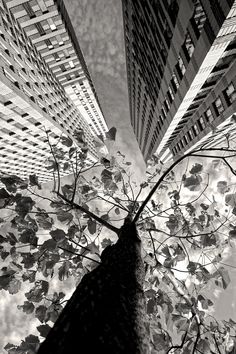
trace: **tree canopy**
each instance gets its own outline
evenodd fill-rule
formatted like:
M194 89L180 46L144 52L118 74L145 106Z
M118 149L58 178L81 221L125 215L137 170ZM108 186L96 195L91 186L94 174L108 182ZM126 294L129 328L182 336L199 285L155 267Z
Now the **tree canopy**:
M235 345L236 323L233 319L219 320L215 318L215 290L225 291L230 283L229 269L231 265L226 262L227 255L235 250L236 228L235 158L236 154L235 142L227 135L220 146L211 147L206 144L164 165L155 154L147 163L146 180L139 185L135 179L135 169L122 152L110 155L105 147L115 141L116 129L111 128L104 143L97 138L95 142L100 160L92 165L86 162L88 147L82 130L75 132L75 142L64 136L60 137L57 144L52 145L48 136L51 153L47 161L47 169L52 172L53 180L51 191L41 184L37 175L32 175L27 179L4 173L0 173L0 201L1 215L0 255L2 262L0 281L0 289L13 294L24 291L25 301L17 306L19 310L38 320L38 336L30 334L18 345L9 343L3 348L10 354L36 353L40 343L53 325L68 298L66 289L62 292L51 286L53 279L56 285L71 277L76 285L83 276L99 264L101 254L105 248L116 241L118 229L128 214L137 225L142 243L142 253L146 271L144 289L147 303L146 323L151 353L229 353ZM69 177L61 177L66 173Z

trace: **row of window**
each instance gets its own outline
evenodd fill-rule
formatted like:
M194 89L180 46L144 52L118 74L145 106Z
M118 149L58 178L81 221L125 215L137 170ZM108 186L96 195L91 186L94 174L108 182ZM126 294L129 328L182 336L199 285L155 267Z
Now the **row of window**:
M204 130L208 123L210 123L217 117L222 113L223 113L226 108L223 103L221 97L219 96L203 114L189 130L183 138L181 138L172 151L174 155L176 154L183 149L196 137L197 137L200 132ZM223 92L223 95L227 104L227 105L231 105L236 99L236 89L232 82L231 82Z
M170 83L160 110L159 119L157 123L157 134L160 133L163 124L172 103L174 99L174 96L178 89L181 81L186 71L186 66L182 57L182 54L179 54L178 60L174 70L171 77ZM193 28L197 38L201 32L206 19L206 16L204 11L199 0L195 0L194 5L195 9L192 17L190 20L190 24ZM185 62L188 62L193 54L194 50L194 44L189 31L187 30L185 38L183 43L182 48L185 58ZM133 87L134 97L138 98L138 111L139 113L140 101L140 96L141 84L138 85L138 89L137 91L135 85L133 81ZM147 72L147 64L142 66L142 73L139 74L142 76ZM152 137L151 145L154 147L158 135ZM150 46L152 41L150 36L147 36L144 41L144 44L147 40ZM146 113L146 103L144 100L142 115ZM152 52L152 57L148 57L145 63L149 63L154 55L155 51ZM163 59L164 64L166 59L168 53L167 52ZM135 82L135 70L133 70L133 79ZM164 69L163 66L160 75L162 75ZM155 58L155 59L156 64L160 61ZM152 74L152 78L154 72L158 72L155 70ZM139 40L135 37L136 42ZM150 43L148 39L148 38L150 38ZM147 57L148 53L145 54ZM137 60L136 56L134 59ZM155 91L152 89L153 93ZM135 36L135 32L133 35ZM135 43L134 41L133 47ZM158 95L157 93L156 99Z
M177 65L176 63L175 69L172 73L171 80L163 102L162 106L160 110L161 114L159 116L159 121L156 129L160 132L165 119L172 103L174 99L174 96L177 91L179 87L180 83L186 71L186 67L182 58L179 54ZM196 1L195 5L195 9L191 22L196 20L199 27L199 34L204 22L206 18L204 11L199 2L200 1ZM186 60L189 61L194 51L194 44L191 38L189 31L187 31L184 42L182 46L183 51L185 54ZM154 136L151 143L154 148L157 137ZM201 15L199 17L195 14L200 11Z

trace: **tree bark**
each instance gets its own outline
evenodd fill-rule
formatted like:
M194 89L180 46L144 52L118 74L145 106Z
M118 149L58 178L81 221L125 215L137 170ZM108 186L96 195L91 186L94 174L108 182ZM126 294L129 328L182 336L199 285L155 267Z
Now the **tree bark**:
M144 354L148 353L148 349L146 333L144 322L145 316L145 300L143 291L144 273L144 267L141 255L141 243L134 223L127 223L121 227L118 240L116 244L112 246L108 246L103 252L101 256L102 262L96 269L85 275L60 315L54 326L39 349L38 354L81 354L86 353L121 354Z

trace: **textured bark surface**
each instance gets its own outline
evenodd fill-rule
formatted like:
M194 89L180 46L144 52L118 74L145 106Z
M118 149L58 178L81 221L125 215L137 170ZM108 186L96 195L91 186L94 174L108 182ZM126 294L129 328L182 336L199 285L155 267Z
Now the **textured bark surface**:
M118 353L131 354L144 354L148 352L145 343L145 335L146 335L144 323L145 313L145 302L143 290L144 272L143 262L141 256L141 243L137 235L135 225L131 224L127 224L122 227L120 231L120 236L116 244L105 249L102 255L102 263L98 267L88 274L84 276L71 298L63 310L57 321L38 351L38 354L60 354L93 353L114 354Z

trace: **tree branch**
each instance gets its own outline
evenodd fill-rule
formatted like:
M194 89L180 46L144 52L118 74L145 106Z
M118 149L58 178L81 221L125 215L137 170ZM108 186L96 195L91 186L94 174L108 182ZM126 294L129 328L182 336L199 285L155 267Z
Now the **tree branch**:
M164 180L165 178L173 169L176 166L183 160L191 156L209 158L225 159L230 157L234 157L235 155L224 156L214 155L215 156L211 155L198 154L198 152L213 152L211 151L218 152L231 152L235 154L235 150L234 149L214 148L211 148L207 149L198 149L194 151L182 156L177 160L164 172L150 192L140 207L136 214L134 218L134 222L137 222L146 205L149 201L160 185Z
M59 192L57 192L57 195L68 204L74 208L75 209L79 210L83 212L95 220L99 223L106 227L117 234L118 234L119 230L119 229L114 226L110 224L93 213L85 208L84 208L81 206L72 201L68 200L64 195Z

